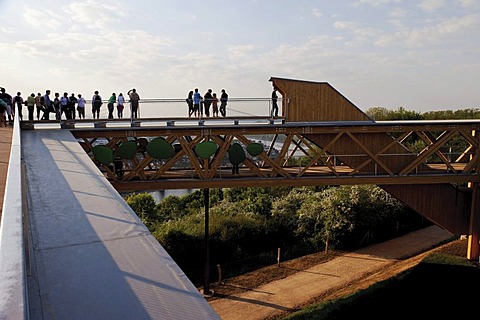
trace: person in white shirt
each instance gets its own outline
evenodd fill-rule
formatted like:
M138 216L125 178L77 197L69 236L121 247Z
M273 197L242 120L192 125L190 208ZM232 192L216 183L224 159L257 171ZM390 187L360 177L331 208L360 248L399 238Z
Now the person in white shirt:
M119 94L117 98L117 109L118 117L119 119L123 118L124 103L125 101L123 94L124 93L119 93Z
M85 106L86 102L84 98L83 98L81 94L78 94L77 105L77 109L79 117L79 119L85 119Z

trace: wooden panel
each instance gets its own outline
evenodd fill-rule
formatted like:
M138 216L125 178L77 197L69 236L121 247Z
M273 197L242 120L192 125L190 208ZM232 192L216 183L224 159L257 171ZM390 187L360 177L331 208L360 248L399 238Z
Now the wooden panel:
M457 235L465 235L469 233L470 208L471 198L471 192L463 190L457 189L451 184L434 184L430 185L380 185L380 187L410 207L436 224Z
M344 120L360 121L371 120L367 115L358 108L329 84L325 82L316 82L277 78L273 78L269 79L282 95L283 99L282 109L287 122L312 121L334 121ZM288 109L286 109L286 104L288 100Z

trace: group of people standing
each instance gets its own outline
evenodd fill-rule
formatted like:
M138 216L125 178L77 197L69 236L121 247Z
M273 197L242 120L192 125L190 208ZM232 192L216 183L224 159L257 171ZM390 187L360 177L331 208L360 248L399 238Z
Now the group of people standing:
M125 98L121 92L117 97L116 93L112 93L110 97L107 102L108 114L108 119L114 119L115 104L116 102L117 114L117 118L122 119L123 117L123 113L125 106ZM139 117L139 104L140 98L135 88L131 89L126 93L128 94L131 107L131 118L135 119ZM101 106L103 105L103 100L98 91L95 91L92 97L92 113L94 119L99 119L100 115Z
M80 93L76 96L73 92L70 96L65 91L61 97L57 91L52 98L51 94L51 90L46 90L43 95L39 92L36 96L33 92L24 100L20 91L13 97L6 92L5 88L0 88L0 126L7 126L7 116L9 124L13 124L13 120L16 112L21 120L23 120L22 107L26 105L28 112L28 120L33 122L36 110L36 120L50 120L50 114L54 114L55 120L68 119L76 119L76 113L78 112L78 119L85 119L85 109L87 102ZM122 93L119 93L118 98L114 92L107 101L108 111L108 119L114 119L115 102L117 105L117 114L118 118L123 118L123 114L125 99ZM139 102L140 98L135 88L128 91L129 100L131 105L132 118L138 118L139 114ZM103 105L103 101L98 91L95 91L91 101L93 119L99 119L101 107ZM17 106L17 113L14 107Z
M217 96L217 94L212 92L212 89L208 89L206 93L202 96L199 92L199 88L195 88L195 89L189 92L186 101L188 108L188 116L201 117L205 116L210 118L210 108L212 108L212 117L219 117L219 112L222 117L226 117L226 108L228 100L228 95L224 89L221 90L220 100ZM218 104L220 101L220 107Z
M76 111L79 119L85 119L85 109L87 102L80 93L76 95L72 92L70 96L65 91L62 96L57 92L51 98L51 90L46 90L45 95L32 93L26 99L22 99L21 92L17 92L17 95L13 97L6 92L5 88L0 88L0 125L7 125L6 117L8 116L8 122L13 125L13 120L17 106L19 119L23 121L22 107L27 105L28 113L28 120L33 122L36 109L36 120L50 120L50 113L54 114L56 120L67 119L76 119ZM197 87L189 92L185 100L188 106L188 117L211 117L226 117L226 109L228 101L228 95L224 89L221 89L220 97L209 88L202 97ZM125 106L126 100L122 93L112 93L110 97L107 101L108 115L108 119L114 119L115 105L116 103L117 117L122 120ZM135 88L128 90L127 94L131 109L131 120L140 117L139 106L140 97ZM99 119L101 108L104 103L99 91L95 91L91 99L92 115L94 119ZM278 89L274 87L271 97L271 117L278 117L277 93Z

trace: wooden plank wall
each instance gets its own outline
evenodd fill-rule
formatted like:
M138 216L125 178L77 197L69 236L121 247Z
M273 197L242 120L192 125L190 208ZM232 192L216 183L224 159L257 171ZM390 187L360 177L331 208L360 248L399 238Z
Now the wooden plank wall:
M329 84L325 82L316 82L278 78L272 77L270 80L273 86L277 88L283 99L282 108L282 114L287 116L285 122L320 121L337 121L341 120L352 121L360 121L371 120L369 117ZM288 100L288 110L285 108Z
M469 234L470 207L471 199L471 192L468 190L456 189L452 184L435 184L433 185L380 185L380 187L407 205L414 210L438 225L457 235L465 235Z

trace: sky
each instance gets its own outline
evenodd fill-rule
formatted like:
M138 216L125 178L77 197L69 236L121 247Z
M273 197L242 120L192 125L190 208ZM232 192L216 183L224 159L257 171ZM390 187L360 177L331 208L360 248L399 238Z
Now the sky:
M19 90L23 96L49 89L53 92L81 93L88 98L97 90L107 95L136 88L141 98L173 99L186 98L188 91L198 88L202 94L209 88L218 93L223 87L231 98L269 98L272 88L271 77L327 82L363 111L373 107L396 109L400 107L420 112L480 108L480 0L474 0L254 0L144 0L132 1L0 0L0 85L13 95Z

